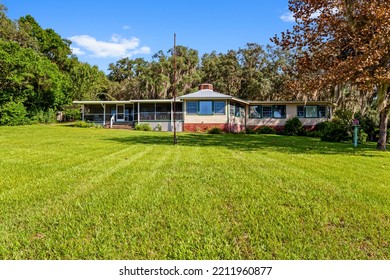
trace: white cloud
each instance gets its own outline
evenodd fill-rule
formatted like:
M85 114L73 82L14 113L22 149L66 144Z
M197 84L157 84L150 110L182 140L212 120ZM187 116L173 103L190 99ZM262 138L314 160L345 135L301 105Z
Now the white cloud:
M287 12L280 16L280 19L285 22L295 22L294 14L290 11Z
M135 54L150 54L150 48L146 46L142 47L139 47L140 41L138 38L134 37L127 39L117 34L112 34L110 41L101 41L91 36L87 35L78 35L68 38L78 47L73 47L74 50L85 53L91 56L104 58L111 57L119 58L126 57L130 57Z
M125 31L126 30L131 29L131 26L125 25L122 27Z
M82 49L75 47L71 47L71 50L73 54L78 55L82 55L86 53L80 50Z

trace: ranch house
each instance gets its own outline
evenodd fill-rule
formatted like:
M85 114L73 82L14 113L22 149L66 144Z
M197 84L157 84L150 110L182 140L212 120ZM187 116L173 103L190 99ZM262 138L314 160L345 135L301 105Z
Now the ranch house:
M244 100L214 91L212 84L201 84L198 91L181 96L176 98L176 125L177 131L187 131L191 132L200 131L213 127L218 127L228 132L238 132L246 128L256 128L264 126L268 126L278 130L282 130L287 120L294 117L298 117L306 129L311 129L318 123L328 120L331 116L331 107L329 102L323 101L252 101ZM82 119L111 128L131 128L138 123L147 123L154 129L160 128L164 131L172 131L174 123L174 99L152 99L150 100L104 101L73 101L82 106Z

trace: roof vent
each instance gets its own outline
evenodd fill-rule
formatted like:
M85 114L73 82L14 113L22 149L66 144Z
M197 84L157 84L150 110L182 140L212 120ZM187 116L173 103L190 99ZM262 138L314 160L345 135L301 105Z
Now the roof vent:
M213 91L213 85L211 84L204 83L206 84L200 84L198 88L200 90L208 90Z

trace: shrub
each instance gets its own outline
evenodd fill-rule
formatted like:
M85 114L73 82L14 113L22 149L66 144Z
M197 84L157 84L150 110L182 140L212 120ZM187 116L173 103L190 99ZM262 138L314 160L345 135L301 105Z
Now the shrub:
M11 101L4 104L0 107L0 125L14 126L19 125L27 124L29 123L29 119L27 117L27 112L23 104Z
M73 123L72 126L76 127L89 128L98 128L102 127L91 122L79 121L77 121Z
M156 127L157 131L161 132L162 130L162 126L159 122Z
M147 123L137 123L135 126L135 130L144 131L150 131L152 130L151 126Z
M301 122L298 117L295 117L288 120L287 121L285 125L284 132L285 135L290 135L294 136L301 135L305 135L306 133Z
M359 124L361 125L361 129L363 129L365 133L367 133L369 142L370 141L377 141L379 138L379 113L375 110L369 110L363 115L362 116L360 112L355 113L355 114L354 118L359 120Z
M345 126L337 120L331 122L327 122L327 124L322 133L321 138L322 141L334 142L338 142L345 141L349 139L351 139L351 135L350 135L348 130L346 130Z
M55 123L56 121L56 113L53 109L49 109L49 110L45 112L41 110L37 112L31 117L31 121L34 123Z
M256 133L261 134L276 134L276 130L268 126L264 126L259 128L256 130Z
M72 122L76 121L81 120L81 113L79 109L65 109L63 112L64 121L67 122Z
M329 125L331 123L327 121L319 123L318 123L312 131L307 132L306 136L307 135L309 137L316 137L321 138L324 133Z
M360 129L358 133L358 143L362 144L366 143L368 138L368 134L362 129Z
M250 128L246 128L245 131L246 134L255 134L256 133L254 129Z
M217 127L213 127L209 129L208 132L210 134L222 134L223 132L221 128Z

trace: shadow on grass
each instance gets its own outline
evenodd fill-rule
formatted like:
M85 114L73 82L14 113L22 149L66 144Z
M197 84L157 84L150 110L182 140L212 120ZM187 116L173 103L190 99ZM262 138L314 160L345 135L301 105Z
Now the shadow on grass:
M256 135L234 134L215 135L203 134L180 133L178 136L178 146L201 147L222 147L230 150L245 151L267 151L265 150L275 151L298 154L347 154L359 156L374 157L384 157L374 152L375 148L374 144L359 145L357 148L353 148L352 143L337 143L323 142L316 138L273 135ZM140 133L134 134L131 132L132 135L127 137L118 137L106 138L103 140L118 142L131 145L141 144L173 146L173 135L166 133Z

